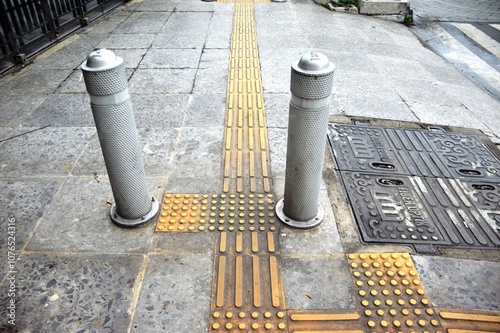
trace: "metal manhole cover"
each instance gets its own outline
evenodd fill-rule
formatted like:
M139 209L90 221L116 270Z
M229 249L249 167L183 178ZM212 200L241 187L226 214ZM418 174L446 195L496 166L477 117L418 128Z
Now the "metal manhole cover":
M436 252L435 247L500 248L500 160L477 135L450 133L440 131L395 129L365 126L329 124L329 142L350 201L362 237L365 242L388 243L411 245L419 252Z

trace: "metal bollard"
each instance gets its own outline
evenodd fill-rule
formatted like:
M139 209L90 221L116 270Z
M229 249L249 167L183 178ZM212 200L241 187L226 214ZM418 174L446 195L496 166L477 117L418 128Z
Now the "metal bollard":
M276 210L278 217L287 225L297 228L311 228L321 223L325 214L318 201L321 181L330 104L330 100L333 89L333 77L335 66L322 54L312 51L305 54L299 59L293 63L291 70L291 97L289 111L286 170L284 198L277 203Z
M110 215L113 222L119 226L128 227L138 226L146 223L157 214L159 207L157 200L149 195L142 154L139 143L136 125L129 93L126 73L123 59L115 55L112 51L103 49L92 52L81 66L87 90L90 96L92 110L99 139L115 201L110 210Z

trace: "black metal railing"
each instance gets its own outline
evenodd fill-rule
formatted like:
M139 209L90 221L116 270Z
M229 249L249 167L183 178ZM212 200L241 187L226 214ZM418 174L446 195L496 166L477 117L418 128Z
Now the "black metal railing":
M87 25L90 21L121 4L125 0L0 0L0 63L4 63L0 68L5 66L5 62L21 64L25 62L27 57L80 27Z

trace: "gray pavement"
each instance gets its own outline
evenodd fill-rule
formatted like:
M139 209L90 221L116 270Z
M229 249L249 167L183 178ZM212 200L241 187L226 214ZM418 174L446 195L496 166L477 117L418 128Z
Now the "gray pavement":
M220 187L227 73L234 4L183 0L145 0L130 2L43 54L29 67L0 79L0 255L7 257L7 223L15 218L17 299L16 328L21 332L208 332L215 235L210 233L180 234L154 232L154 223L138 229L121 229L112 224L108 216L111 193L79 67L89 52L98 47L110 48L125 59L151 195L159 198L165 193L216 193ZM290 64L304 51L316 48L336 64L335 83L331 113L332 119L356 117L412 122L477 129L496 142L500 142L500 103L478 87L450 64L423 46L405 25L368 17L330 12L309 0L255 4L255 16L271 153L272 178L277 196L283 196ZM349 208L330 204L332 193L325 184L320 193L327 217L320 227L307 231L282 228L281 238L286 298L291 309L354 309L355 293L344 254L350 251L410 250L403 247L365 247L346 240L346 221L350 221ZM413 255L418 270L435 306L500 311L500 255L497 249L483 256L480 250L440 257ZM0 302L0 325L7 325L6 306L10 297L2 290ZM8 289L7 266L1 264L2 289Z
M500 3L495 0L478 0L474 1L464 0L411 0L411 6L414 11L414 15L421 21L437 21L444 22L448 21L455 22L487 22L496 23L500 22Z

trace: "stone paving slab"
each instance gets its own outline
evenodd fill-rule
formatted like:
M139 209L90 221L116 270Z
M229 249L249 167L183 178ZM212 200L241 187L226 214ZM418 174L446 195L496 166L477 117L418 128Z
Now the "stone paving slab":
M413 259L431 299L436 306L441 307L455 308L458 306L464 309L477 309L495 311L500 310L500 299L498 286L500 285L500 263L484 262L473 260L463 260L450 258L419 256L414 256Z
M22 256L17 265L16 279L19 286L16 313L18 319L16 329L25 332L48 331L82 332L88 329L101 332L127 331L130 320L129 309L132 305L134 284L144 257L138 255L76 254L49 254L27 253ZM2 293L0 301L2 321L6 317L7 294Z

